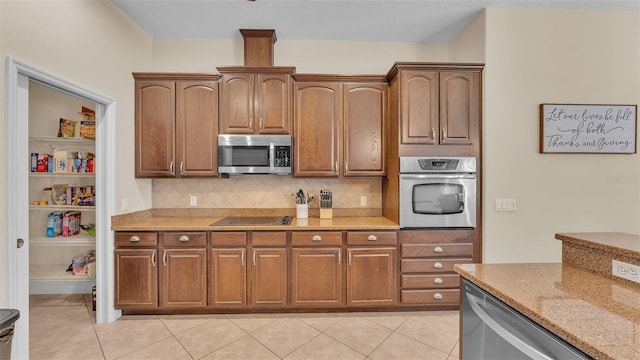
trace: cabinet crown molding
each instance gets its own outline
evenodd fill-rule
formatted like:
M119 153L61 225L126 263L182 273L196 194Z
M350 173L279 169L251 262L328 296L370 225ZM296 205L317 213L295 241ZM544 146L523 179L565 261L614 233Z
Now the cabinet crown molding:
M434 63L412 62L396 62L389 71L386 76L387 81L391 82L392 79L397 75L400 70L415 70L438 71L478 71L478 72L482 71L484 64L480 63Z
M215 73L190 73L150 72L133 72L132 75L135 80L197 80L218 81L221 76Z

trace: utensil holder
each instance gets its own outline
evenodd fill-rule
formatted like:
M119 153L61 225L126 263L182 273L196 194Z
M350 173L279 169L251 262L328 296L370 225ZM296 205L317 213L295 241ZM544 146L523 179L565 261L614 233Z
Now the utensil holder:
M307 219L308 217L308 204L297 204L296 207L296 217L300 219Z

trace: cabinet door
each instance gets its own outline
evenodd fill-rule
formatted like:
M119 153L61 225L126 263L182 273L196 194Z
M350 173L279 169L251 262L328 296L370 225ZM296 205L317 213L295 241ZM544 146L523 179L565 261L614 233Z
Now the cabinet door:
M154 308L158 306L158 286L156 262L156 249L115 249L115 308L121 309L138 308Z
M135 86L135 157L135 177L169 177L174 176L175 156L174 140L175 136L175 92L175 81L136 81Z
M177 85L176 149L176 159L180 160L176 167L176 172L181 176L217 176L217 146L218 124L218 83L214 81L179 81Z
M292 306L320 307L339 306L343 306L343 300L342 277L343 279L341 248L293 248L292 253Z
M480 73L453 72L441 72L440 77L440 144L473 144L473 129L479 128L480 104Z
M291 76L279 74L258 74L256 79L257 93L255 115L257 119L256 125L258 133L281 134L290 134L291 92Z
M385 140L384 142L387 107L387 98L388 84L362 84L346 83L344 87L344 105L343 109L344 129L344 176L351 176L380 176L386 174Z
M294 103L294 127L295 131L294 142L294 176L339 176L338 164L339 158L339 129L341 110L340 84L328 82L310 82L308 83L296 83L294 87L295 98Z
M251 303L255 307L281 307L287 305L287 257L285 248L257 248L253 250L252 264Z
M220 111L220 124L219 129L221 134L227 134L240 133L244 134L253 133L254 123L254 74L223 74L222 81Z
M438 73L429 71L412 71L409 70L401 72L401 144L433 144L437 143L438 128L438 118L439 114L438 107Z
M162 265L161 306L165 308L181 308L206 307L207 291L206 283L207 273L206 249L167 249L163 251Z
M210 250L211 260L209 277L210 303L211 307L232 308L245 307L247 302L247 280L246 257L246 249L244 248L215 248Z
M347 306L393 305L397 303L396 255L396 248L348 248L347 281Z

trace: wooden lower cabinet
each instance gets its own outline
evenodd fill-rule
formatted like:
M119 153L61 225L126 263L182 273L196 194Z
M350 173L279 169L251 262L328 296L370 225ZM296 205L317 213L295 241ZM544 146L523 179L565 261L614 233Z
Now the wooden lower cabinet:
M395 305L397 301L396 249L387 247L381 248L375 248L347 248L347 306L364 306Z
M297 307L331 307L344 305L343 296L342 248L292 248L292 267L291 271L292 277L291 285L292 289L292 296L291 305Z
M214 248L210 250L210 260L211 258L209 278L210 304L213 307L226 308L242 308L247 306L247 279L246 256L246 248L242 248Z
M156 308L158 305L158 285L156 257L157 249L116 249L115 252L115 307L119 309L142 308Z
M161 307L166 308L183 308L206 307L207 301L206 270L206 249L165 249L163 255L163 260L161 269L162 286Z
M287 253L286 248L253 248L252 255L251 288L251 305L254 307L283 307L287 305Z
M401 273L400 294L400 301L402 305L454 306L459 304L459 297L460 277L454 270L454 265L473 262L472 257L473 253L472 230L401 230L399 234L400 242L400 269Z
M163 254L160 269L161 288L160 307L165 308L201 308L207 306L207 275L206 232L191 233L187 232L166 232L161 234L163 247Z

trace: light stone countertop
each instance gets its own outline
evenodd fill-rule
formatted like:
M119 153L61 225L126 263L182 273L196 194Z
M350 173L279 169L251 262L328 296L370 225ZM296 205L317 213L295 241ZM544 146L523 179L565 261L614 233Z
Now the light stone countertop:
M397 230L399 225L383 217L371 216L373 217L337 217L330 219L311 218L305 219L292 218L291 225L281 226L277 225L271 226L257 226L253 225L231 226L213 226L209 225L223 217L174 217L154 216L141 218L130 221L112 225L112 230L117 231L234 231L258 231L262 230L277 231L292 231L313 230L317 231L326 230Z
M640 262L640 235L618 232L589 232L587 233L559 233L555 235L555 238L569 244L573 244L590 248L606 252L615 255L620 255L625 257L634 258Z
M457 272L523 314L594 358L599 359L640 359L640 286L615 281L603 276L570 265L557 263L543 264L461 264L454 266Z

